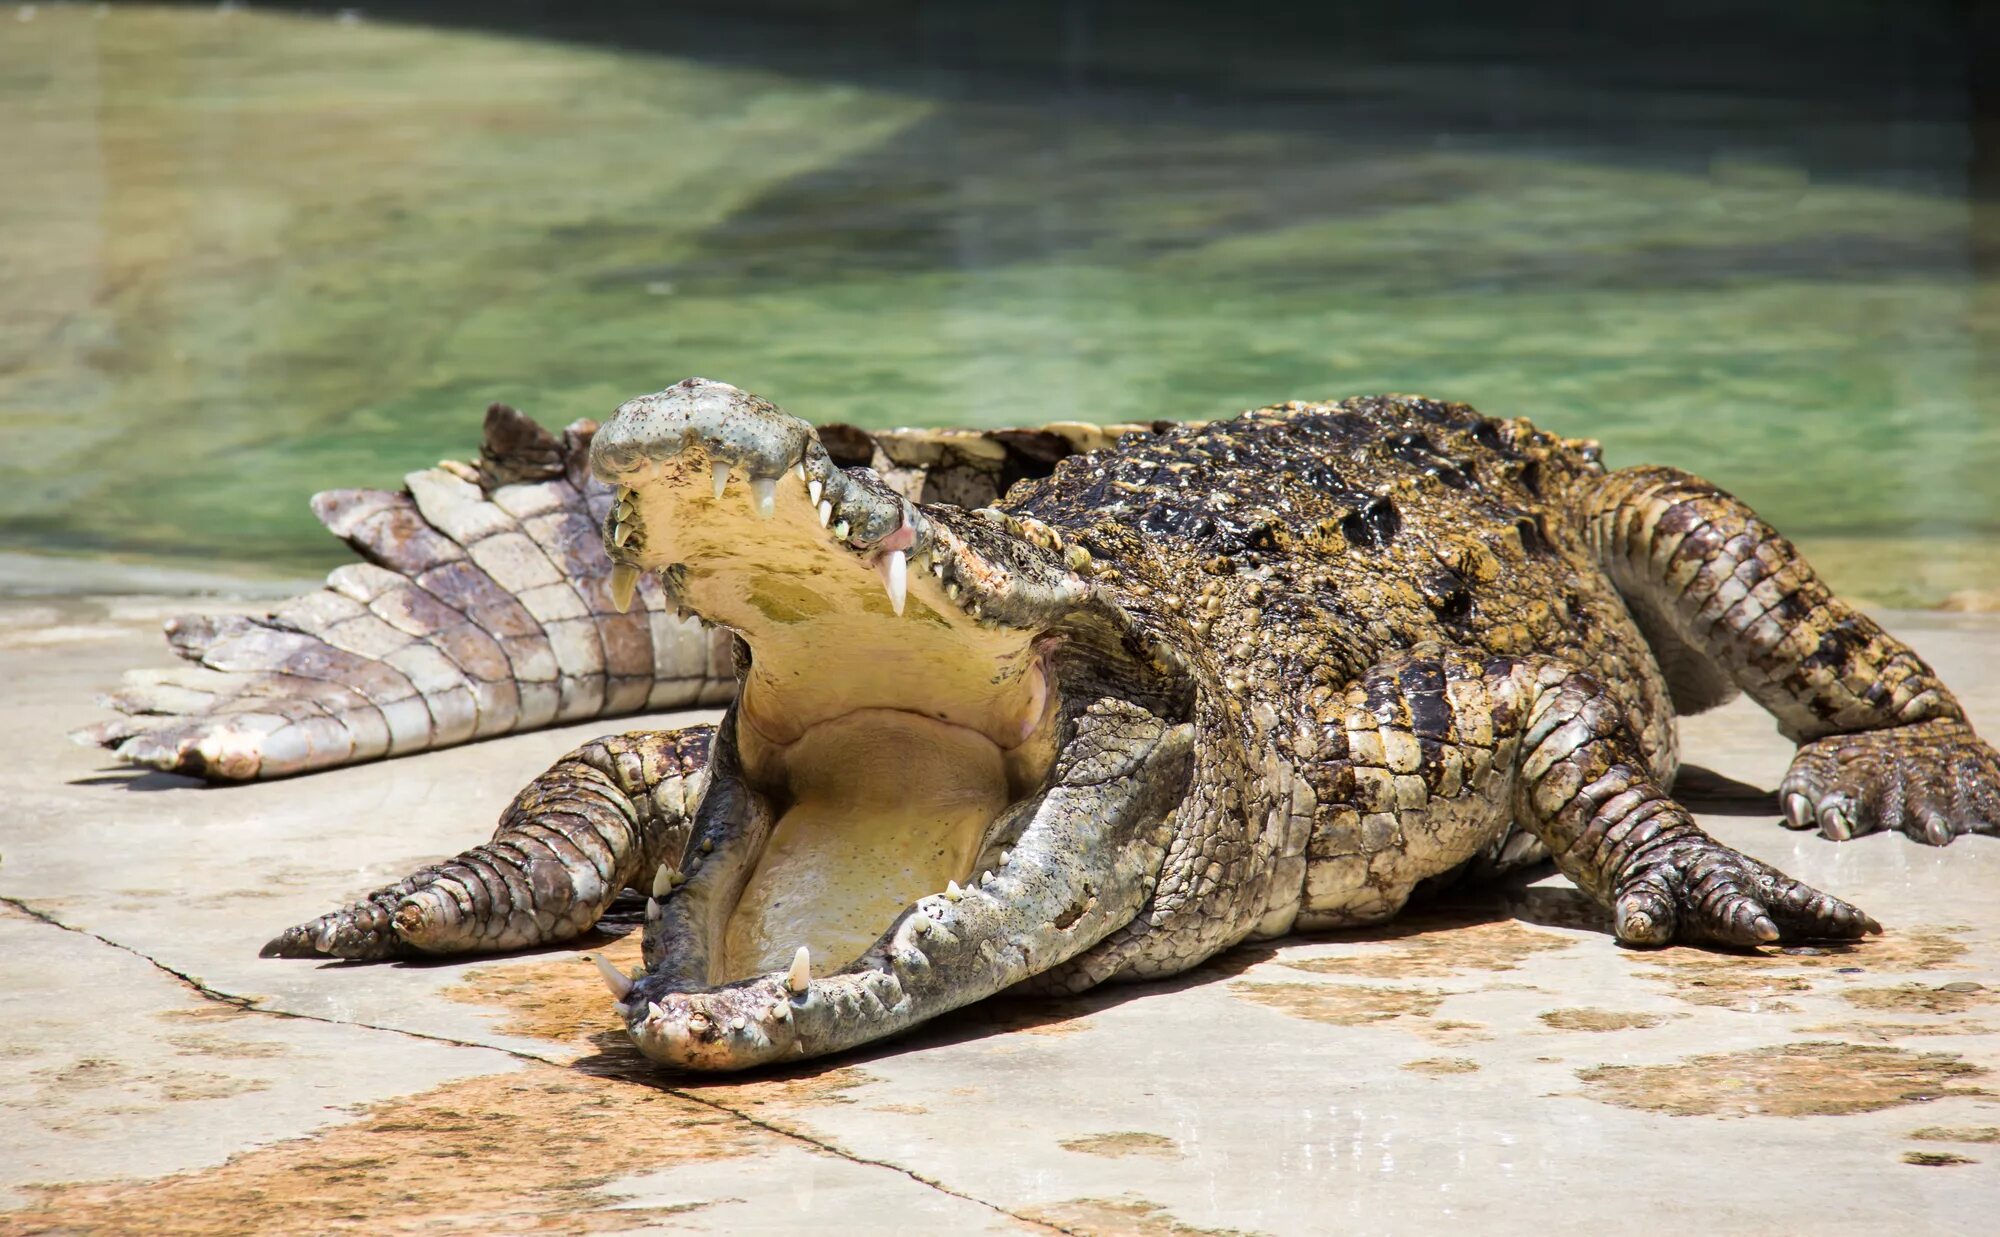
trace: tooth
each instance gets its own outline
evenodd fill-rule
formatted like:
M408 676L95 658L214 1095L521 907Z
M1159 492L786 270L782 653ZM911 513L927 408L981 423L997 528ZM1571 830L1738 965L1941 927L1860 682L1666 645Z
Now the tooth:
M962 594L962 589L956 581L945 584L945 591L949 599L954 603L958 603Z
M949 901L956 902L962 898L963 890L955 880L948 880L947 886L942 895Z
M598 969L607 987L617 1000L623 1001L633 987L633 981L620 970L607 961L602 955L592 954L591 959Z
M747 1019L740 1015L731 1019L728 1025L732 1031L739 1032L744 1031L747 1027Z
M801 945L796 952L787 974L785 982L788 990L795 994L805 993L809 988L811 979L809 947Z
M820 525L824 528L830 523L832 511L832 503L826 499L818 502L817 513Z
M618 521L629 521L635 513L636 509L634 504L622 496L614 504L612 511L613 518Z
M655 873L651 890L652 897L657 898L664 897L674 886L677 881L677 874L668 864L660 864Z
M769 519L774 512L776 479L754 478L749 482L754 508L760 518Z
M782 1022L790 1019L791 1013L789 1004L780 1001L771 1007L770 1015L774 1020Z
M982 872L979 883L983 887L990 887L994 882L994 877L992 871L988 870Z
M722 497L726 489L730 468L728 463L721 461L716 461L712 465L713 496L718 500Z
M613 566L610 581L610 591L613 604L621 614L629 611L640 574L638 569L628 564L618 563Z
M905 608L907 592L907 554L901 550L896 550L878 560L878 568L881 574L895 614L901 617Z
M645 909L645 919L649 922L658 922L662 916L662 904L655 898L648 897Z
M612 534L612 542L614 546L622 548L630 538L635 526L622 520L614 522Z
M1011 858L1011 850L1003 849L1000 854L999 861L1003 867L1007 865Z
M925 914L919 913L912 916L909 922L910 931L914 935L920 936L928 934L934 925L932 921Z
M808 492L809 502L816 507L820 504L824 491L824 485L819 479L815 478L808 482Z
M795 471L797 478L801 481L808 479L805 464L802 460L795 465Z
M665 1021L666 1014L662 1006L657 1002L648 1002L647 1008L648 1014L647 1021Z
M844 519L835 523L833 527L833 532L837 539L845 541L849 536L851 529L849 523Z

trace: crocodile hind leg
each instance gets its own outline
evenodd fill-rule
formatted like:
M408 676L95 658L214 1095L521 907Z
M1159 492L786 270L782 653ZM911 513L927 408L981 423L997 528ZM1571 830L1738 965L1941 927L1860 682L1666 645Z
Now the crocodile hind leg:
M1689 712L1743 690L1777 718L1781 731L1801 746L1780 789L1787 824L1840 840L1886 828L1940 846L1965 833L2000 834L2000 756L1975 734L1957 700L1925 662L1871 619L1832 594L1795 548L1737 498L1678 470L1654 467L1613 472L1585 499L1585 532L1660 657L1680 708Z
M637 884L649 889L659 867L679 867L703 787L712 726L601 737L571 752L520 792L504 813L492 840L368 895L352 905L286 930L264 948L264 956L328 956L361 959L512 950L571 939L589 930L621 890Z
M1554 658L1489 658L1476 653L1425 648L1378 666L1327 708L1326 730L1340 735L1324 767L1320 802L1342 805L1323 816L1312 840L1301 927L1379 920L1394 912L1415 882L1451 868L1515 823L1541 841L1566 877L1612 912L1617 938L1639 946L1680 940L1746 946L1783 939L1852 938L1879 929L1867 915L1709 837L1655 779L1619 701L1594 677Z

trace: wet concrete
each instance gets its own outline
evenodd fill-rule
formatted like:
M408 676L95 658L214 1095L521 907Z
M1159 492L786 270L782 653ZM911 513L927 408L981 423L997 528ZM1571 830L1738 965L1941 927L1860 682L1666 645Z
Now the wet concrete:
M476 1231L1058 1231L1138 1234L1428 1232L1447 1224L1536 1233L1675 1226L1727 1231L1982 1231L2000 1174L2000 841L1968 838L1940 852L1888 836L1837 844L1779 829L1770 798L1788 749L1753 708L1737 705L1685 725L1704 823L1729 842L1865 906L1890 928L1878 941L1805 953L1620 950L1560 876L1438 907L1387 928L1245 948L1169 983L970 1009L870 1053L791 1073L721 1081L658 1075L629 1051L582 952L635 961L635 941L608 938L525 956L401 967L257 959L273 931L484 836L516 786L602 723L267 785L212 789L164 775L115 770L62 734L101 715L90 700L128 666L169 664L156 622L183 602L0 601L0 729L11 757L0 774L0 1039L0 1232L301 1232L424 1225ZM1989 733L2000 733L2000 619L1990 615L1892 614L1888 620L1940 668Z

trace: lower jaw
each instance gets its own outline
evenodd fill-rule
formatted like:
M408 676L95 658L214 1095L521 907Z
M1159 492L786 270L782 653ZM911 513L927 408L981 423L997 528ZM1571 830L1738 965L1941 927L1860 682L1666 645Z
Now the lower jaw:
M863 954L917 898L970 878L992 824L1012 800L1008 752L974 730L899 710L863 709L813 726L792 743L762 753L760 780L784 806L726 925L711 979L716 984L787 969L800 945L809 949L815 975L832 974Z

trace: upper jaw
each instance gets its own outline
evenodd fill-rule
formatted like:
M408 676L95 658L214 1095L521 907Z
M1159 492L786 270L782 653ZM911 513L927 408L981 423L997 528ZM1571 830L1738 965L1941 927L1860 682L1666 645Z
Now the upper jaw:
M737 388L692 378L660 393L628 402L596 433L591 453L592 472L617 490L603 533L614 567L613 594L628 597L641 571L659 570L677 606L741 633L753 652L753 669L745 690L749 703L783 694L796 725L760 712L758 721L795 732L825 715L806 695L832 658L877 670L842 698L849 707L907 707L910 682L896 683L897 671L922 666L930 695L965 701L981 714L1041 657L1040 637L1093 596L1094 586L1078 565L1028 539L1008 516L913 504L864 471L836 467L808 424ZM1029 718L996 720L993 740L1009 746L1008 728Z

